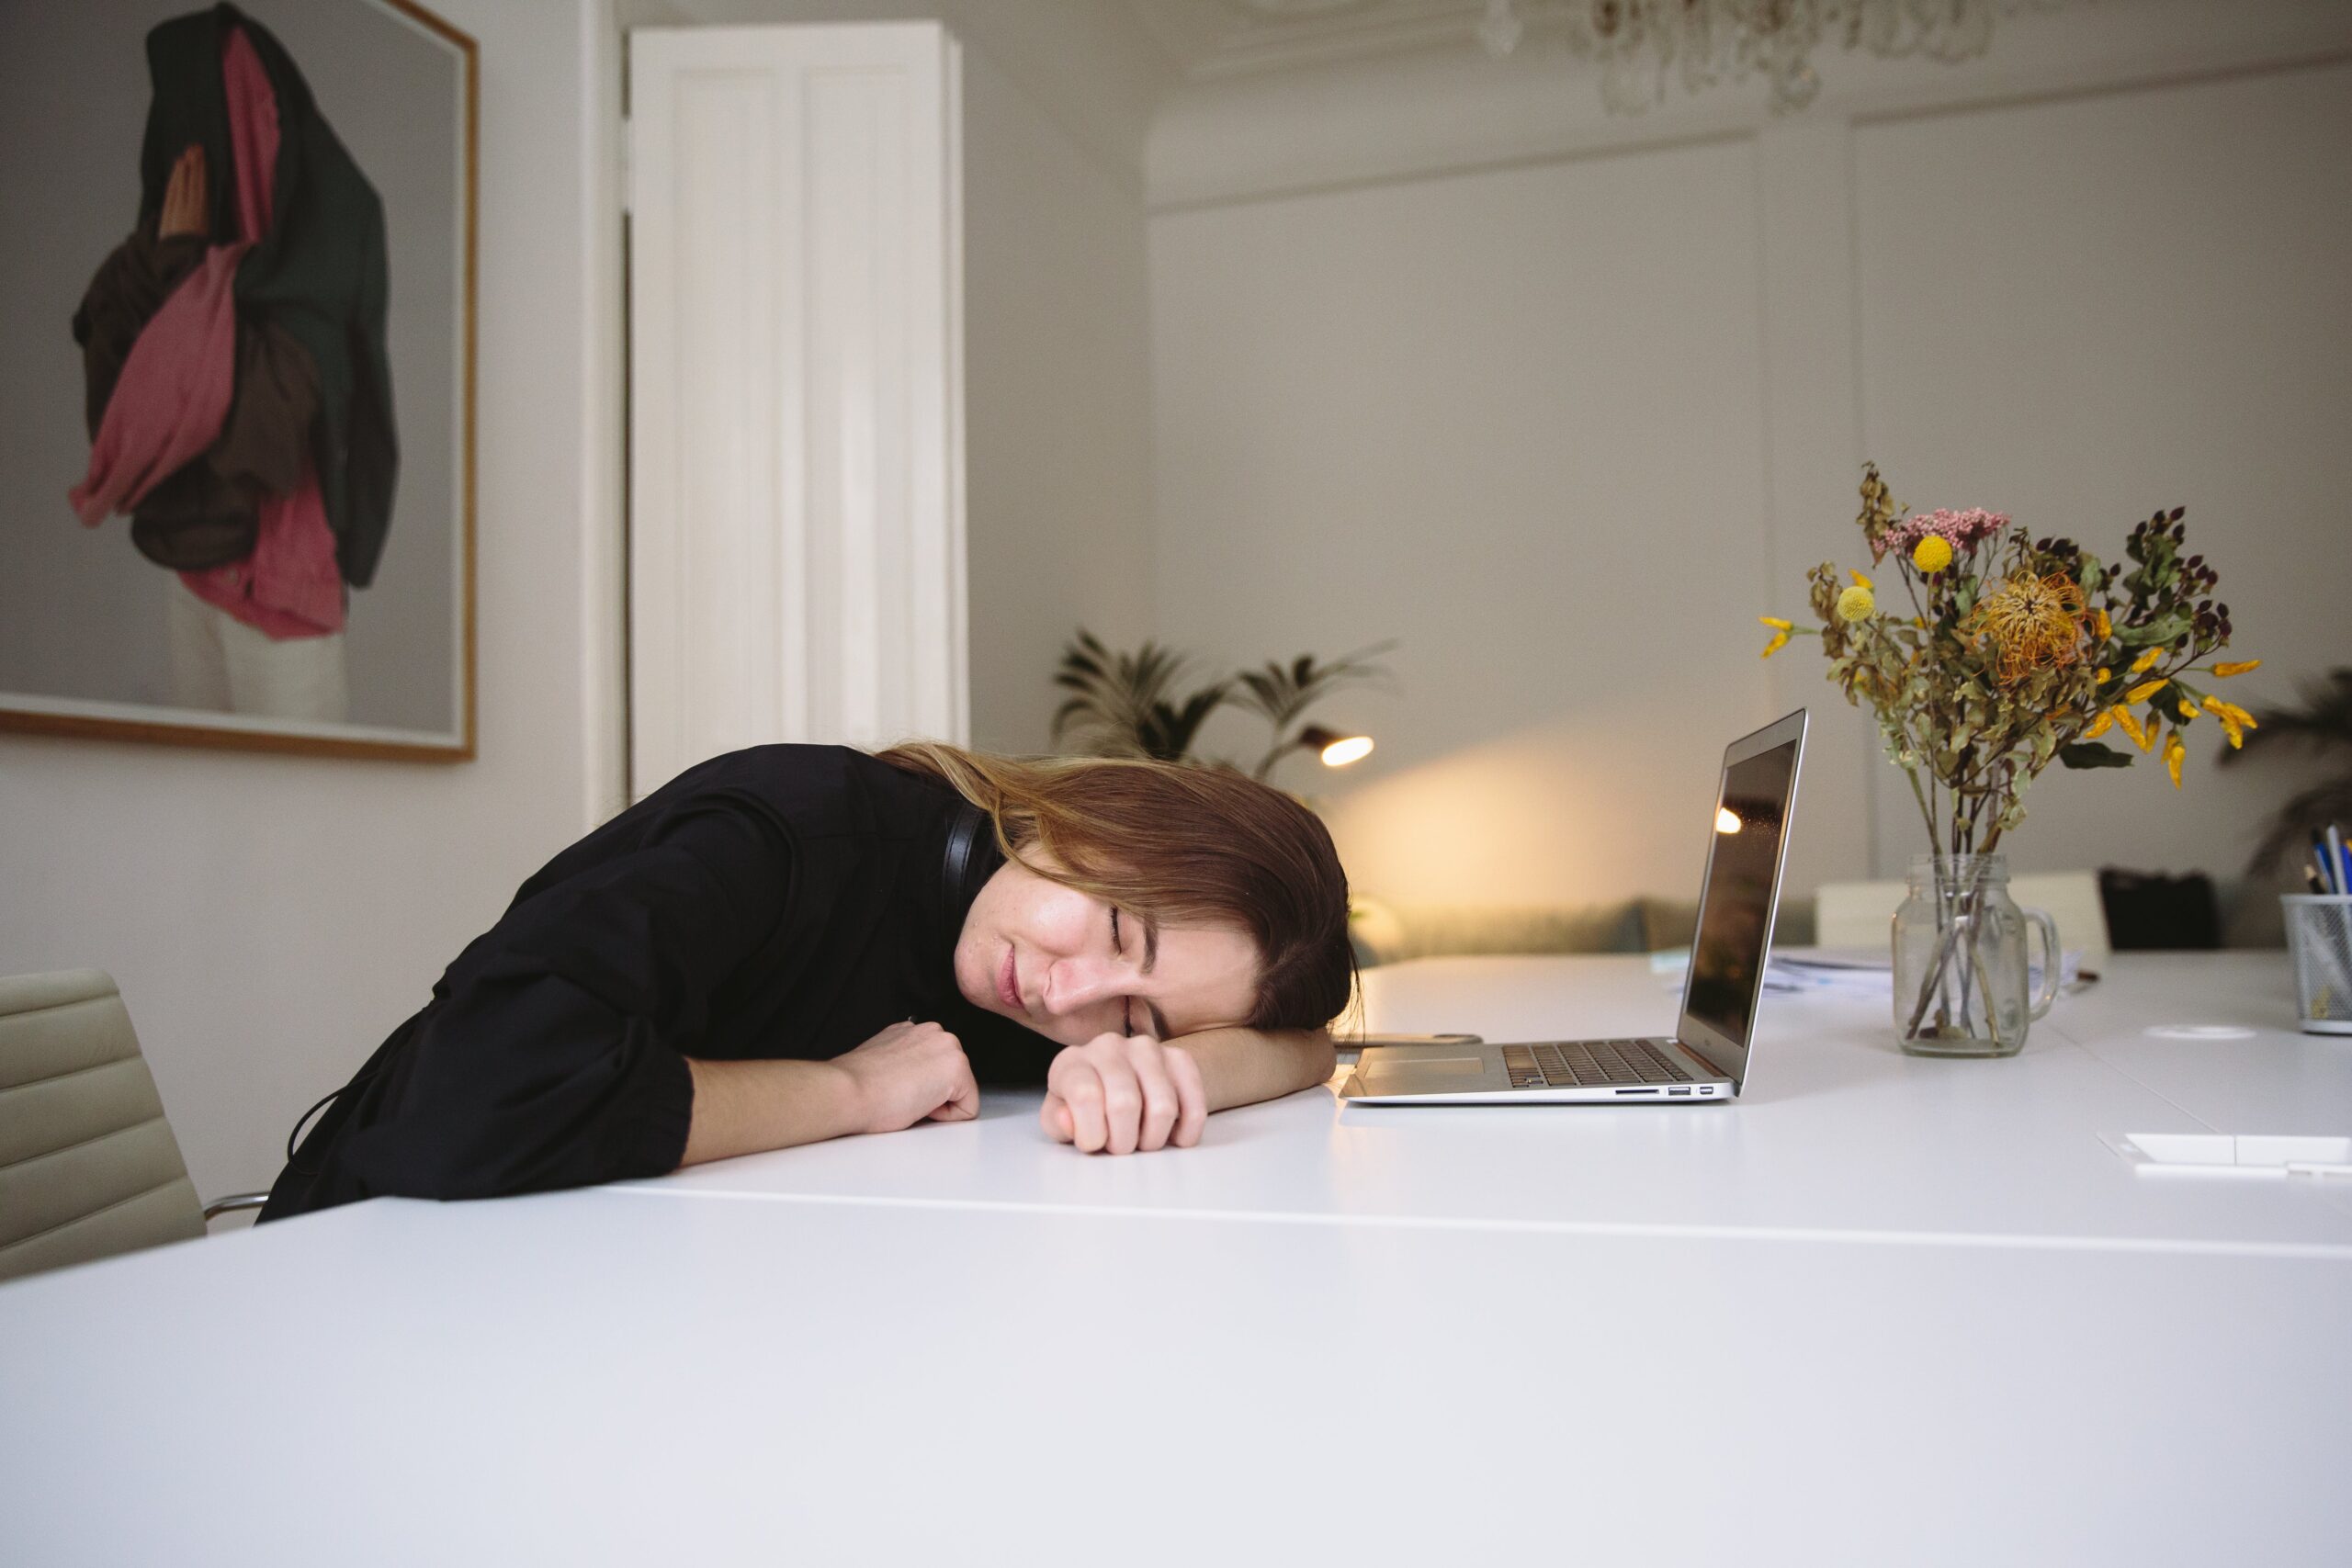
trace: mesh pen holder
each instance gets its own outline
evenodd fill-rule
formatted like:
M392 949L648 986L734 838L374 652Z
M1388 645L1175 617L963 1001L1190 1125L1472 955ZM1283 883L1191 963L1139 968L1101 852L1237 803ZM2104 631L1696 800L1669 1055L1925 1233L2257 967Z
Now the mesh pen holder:
M2287 944L2295 973L2300 1028L2306 1032L2352 1035L2352 896L2281 895Z

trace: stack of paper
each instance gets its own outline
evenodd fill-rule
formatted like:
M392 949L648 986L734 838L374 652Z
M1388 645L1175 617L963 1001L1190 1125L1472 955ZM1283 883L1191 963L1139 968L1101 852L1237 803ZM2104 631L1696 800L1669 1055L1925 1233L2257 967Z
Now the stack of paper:
M1886 953L1861 949L1775 949L1770 956L1762 987L1767 994L1823 993L1863 998L1892 998L1892 960ZM1680 987L1689 964L1689 950L1678 949L1650 954L1651 970L1676 989ZM2081 984L2081 951L2070 949L2062 954L2062 989ZM2031 965L2027 989L2030 996L2038 995L2041 982L2040 964Z

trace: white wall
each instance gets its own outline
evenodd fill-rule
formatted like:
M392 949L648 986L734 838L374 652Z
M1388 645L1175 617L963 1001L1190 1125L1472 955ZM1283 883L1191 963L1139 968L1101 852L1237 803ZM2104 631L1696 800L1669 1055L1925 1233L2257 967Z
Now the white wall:
M102 965L119 980L198 1189L207 1194L266 1185L277 1174L287 1128L306 1104L341 1083L391 1027L425 1000L441 966L493 918L522 878L617 800L615 550L618 431L613 346L617 310L610 155L595 106L610 104L617 76L617 35L603 0L519 6L490 0L436 0L439 12L480 41L481 72L478 509L481 746L476 762L449 766L333 761L0 736L0 972Z
M2199 8L2166 2L2007 24L1990 61L1955 69L1826 60L1831 88L1809 114L1773 121L1737 86L1631 121L1601 119L1591 78L1556 54L1490 66L1474 53L1188 89L1163 114L1150 148L1156 620L1175 644L1228 662L1399 637L1396 694L1357 694L1332 709L1382 741L1360 773L1285 778L1325 791L1343 854L1364 890L1404 900L1566 901L1690 888L1714 753L1728 735L1804 702L1816 716L1791 883L1897 873L1924 834L1901 784L1804 643L1759 666L1758 615L1801 608L1804 568L1828 555L1860 565L1853 484L1867 456L1918 506L1987 504L2114 555L2135 518L2179 503L2222 571L2244 651L2267 660L2233 695L2269 700L2346 655L2335 498L2352 481L2352 452L2331 435L2352 408L2342 260L2352 242L2350 16L2301 3ZM2205 734L2179 794L2144 764L2138 776L2046 776L2011 847L2019 865L2236 869L2252 824L2290 789L2291 766L2212 770Z
M1150 446L1144 214L1136 170L1125 181L1048 118L981 49L965 52L967 392L972 738L979 748L1014 752L1045 750L1057 692L1048 682L1063 645L1080 623L1109 637L1138 639L1150 634Z
M1751 607L1764 568L1759 340L1752 271L1756 206L1750 148L1724 141L1626 158L1580 161L1170 214L1154 220L1152 248L1159 510L1155 579L1160 628L1180 647L1237 664L1397 637L1396 694L1354 694L1329 712L1376 735L1381 750L1334 799L1331 818L1353 879L1369 891L1419 900L1529 902L1632 893L1688 868L1693 838L1669 831L1675 812L1697 822L1722 739L1768 705ZM1626 832L1613 807L1620 797L1659 814L1655 831ZM1298 788L1336 782L1302 757L1282 776ZM1266 739L1250 731L1227 752L1253 757Z
M1856 125L1852 146L1862 442L1917 503L1941 497L1998 506L2042 531L2070 533L2113 559L2130 525L2160 507L2186 506L2190 543L2216 564L2237 631L2233 655L2264 659L2260 672L2227 682L2235 701L2290 700L2296 680L2352 660L2342 498L2352 491L2352 63L2338 62ZM2146 761L2121 776L2053 773L2035 786L2015 858L2030 869L2096 863L2172 869L2235 869L2259 835L2258 823L2308 775L2278 758L2216 773L2221 736L2198 725L2180 790ZM1883 865L1918 831L1907 788L1879 770Z

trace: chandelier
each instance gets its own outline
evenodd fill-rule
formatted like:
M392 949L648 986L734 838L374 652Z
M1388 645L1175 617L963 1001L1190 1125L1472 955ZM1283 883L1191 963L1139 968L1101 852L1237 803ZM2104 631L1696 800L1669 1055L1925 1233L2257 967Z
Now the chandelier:
M1945 63L1983 56L1989 45L1996 11L2015 12L2026 0L1571 0L1566 17L1570 47L1602 65L1602 99L1611 113L1639 113L1663 99L1670 73L1690 92L1760 73L1767 81L1775 111L1800 109L1814 99L1821 85L1811 58L1825 41L1889 58L1917 54ZM1514 52L1524 34L1521 0L1487 0L1476 35L1489 53L1498 57ZM1526 8L1552 12L1562 8L1535 0Z

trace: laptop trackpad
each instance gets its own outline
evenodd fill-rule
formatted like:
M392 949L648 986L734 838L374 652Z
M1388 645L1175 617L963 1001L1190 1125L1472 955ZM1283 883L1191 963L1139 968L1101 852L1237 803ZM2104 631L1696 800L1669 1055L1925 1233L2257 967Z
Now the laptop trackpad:
M1417 1057L1405 1061L1375 1063L1362 1073L1366 1092L1374 1093L1442 1089L1440 1080L1482 1077L1487 1069L1485 1057L1474 1056Z

